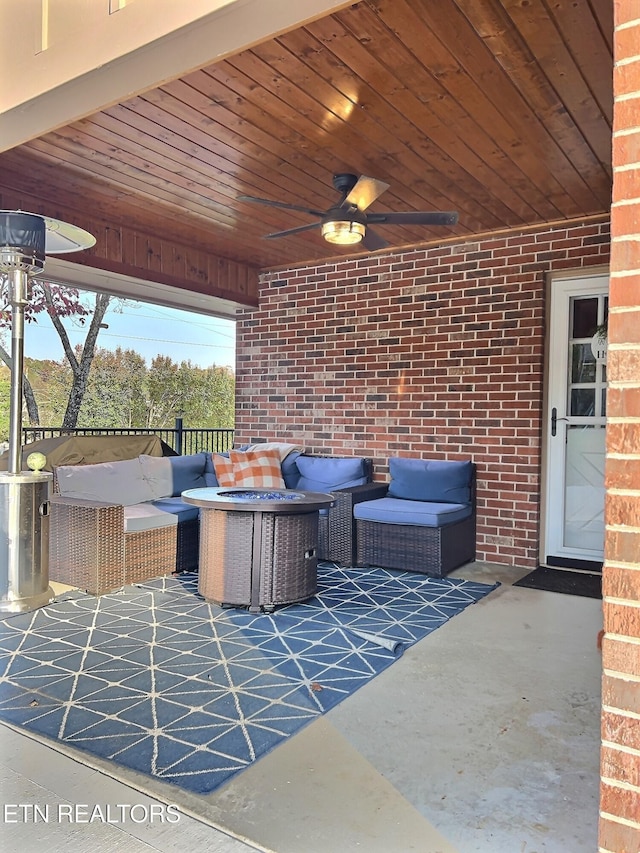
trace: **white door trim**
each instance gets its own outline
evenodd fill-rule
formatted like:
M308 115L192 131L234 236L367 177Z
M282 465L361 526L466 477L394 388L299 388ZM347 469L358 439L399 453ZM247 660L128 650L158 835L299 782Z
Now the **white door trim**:
M586 296L608 292L609 270L600 266L588 272L577 270L549 277L547 292L547 334L542 438L542 461L540 563L546 562L547 555L583 560L602 561L602 552L586 549L578 551L564 546L559 540L558 519L564 519L565 483L564 479L567 423L567 381L569 366L569 343L570 301L572 296ZM552 435L552 412L555 407L557 416L556 435ZM572 422L580 423L580 419L571 418Z

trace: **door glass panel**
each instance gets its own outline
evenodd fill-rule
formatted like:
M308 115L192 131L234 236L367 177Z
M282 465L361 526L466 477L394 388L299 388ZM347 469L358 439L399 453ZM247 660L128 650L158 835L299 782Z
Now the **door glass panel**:
M590 343L572 344L572 360L571 379L572 383L576 383L595 382L596 376L596 360L592 352Z
M599 301L597 297L595 298L577 298L573 300L573 317L571 337L576 338L591 338L596 330L598 323L598 305Z
M602 549L604 540L604 499L605 425L585 426L569 425L567 430L566 443L566 479L564 533L564 547L598 551Z
M606 300L604 296L598 297L572 297L571 302L571 334L569 344L569 371L567 393L567 414L571 417L604 417L606 411L604 393L606 386L606 347L594 346L594 336L597 330L606 326Z
M595 409L595 389L573 389L571 392L571 398L570 415L576 417L584 417L593 416Z

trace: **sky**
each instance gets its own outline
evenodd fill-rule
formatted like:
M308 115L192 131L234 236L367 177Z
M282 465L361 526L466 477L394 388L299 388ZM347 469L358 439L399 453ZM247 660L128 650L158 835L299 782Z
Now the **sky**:
M188 361L197 366L205 368L213 365L235 367L235 321L222 319L131 300L113 299L103 321L108 327L100 330L97 347L113 351L118 348L134 350L144 358L148 365L157 354L171 357L174 362ZM25 323L24 350L26 357L59 361L64 355L60 340L49 318L42 312L36 322ZM72 345L83 344L87 330L76 321L67 318L64 322ZM93 295L81 292L82 301L88 305ZM5 345L10 347L10 338Z

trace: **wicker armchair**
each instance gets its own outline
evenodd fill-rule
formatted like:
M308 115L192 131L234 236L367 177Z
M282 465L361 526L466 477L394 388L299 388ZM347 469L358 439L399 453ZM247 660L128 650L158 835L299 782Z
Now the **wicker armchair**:
M373 513L366 506L362 504L363 515L382 514L384 521L358 517L360 508L355 507L356 521L356 564L360 566L375 566L423 573L437 577L442 577L456 568L475 559L476 547L476 481L475 464L469 466L469 478L465 486L468 499L462 504L444 503L441 496L432 502L425 500L398 500L392 497L379 502ZM395 503L398 507L398 519L403 519L409 504L419 512L422 502L428 514L437 507L461 507L458 511L445 509L445 515L436 522L430 516L428 524L419 519L413 523L394 523L389 508ZM454 521L447 523L446 512L450 512ZM388 494L386 485L383 494Z

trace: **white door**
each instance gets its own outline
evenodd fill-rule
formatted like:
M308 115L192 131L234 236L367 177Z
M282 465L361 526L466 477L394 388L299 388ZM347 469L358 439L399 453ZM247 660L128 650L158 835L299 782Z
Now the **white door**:
M606 409L606 326L608 310L608 277L603 274L578 278L553 280L551 290L551 304L548 385L548 414L546 428L546 509L542 560L549 565L599 568L603 560L604 540L604 477Z

